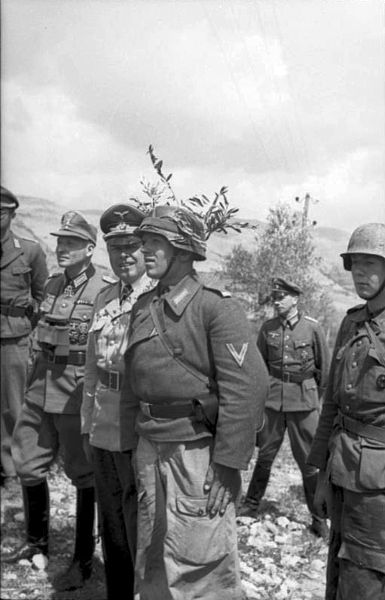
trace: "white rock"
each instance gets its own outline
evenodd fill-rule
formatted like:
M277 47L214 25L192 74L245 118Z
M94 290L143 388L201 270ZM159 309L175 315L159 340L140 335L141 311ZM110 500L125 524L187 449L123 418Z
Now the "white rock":
M18 522L24 522L25 517L24 516L24 512L18 512L20 513L15 513L14 518L15 521Z
M283 516L279 516L277 520L277 524L281 527L285 528L289 526L290 522L290 520Z
M32 561L33 565L39 570L45 570L48 565L48 557L42 554L37 554L33 556Z
M317 571L321 570L325 568L325 562L319 559L314 559L310 564L310 568L313 570L317 570Z

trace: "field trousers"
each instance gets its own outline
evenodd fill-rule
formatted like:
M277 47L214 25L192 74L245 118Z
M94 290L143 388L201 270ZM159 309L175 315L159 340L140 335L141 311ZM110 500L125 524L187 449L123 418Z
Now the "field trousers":
M24 397L26 384L29 354L29 340L28 336L23 336L19 338L2 338L1 341L1 473L3 477L12 477L16 476L16 472L11 453L11 444L13 431L20 412Z
M212 440L207 438L185 442L152 442L140 436L136 457L138 487L138 541L136 567L136 583L140 600L239 600L243 599L240 576L234 503L230 503L224 515L209 516L206 511L207 497L203 490L205 478L211 460Z
M377 492L358 493L336 486L332 486L332 502L331 527L327 568L327 576L325 600L384 600L385 596L385 492Z
M93 462L95 477L95 483L99 514L108 600L115 600L121 597L127 600L132 600L134 596L134 569L136 549L137 501L135 478L131 451L115 452L99 448L93 447Z

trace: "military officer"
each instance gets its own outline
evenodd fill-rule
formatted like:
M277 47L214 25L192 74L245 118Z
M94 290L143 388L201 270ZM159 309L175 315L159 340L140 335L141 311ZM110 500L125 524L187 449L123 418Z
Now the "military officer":
M21 408L25 390L29 355L29 335L35 322L39 306L43 296L44 286L48 275L45 254L38 243L15 235L11 229L11 223L19 206L19 201L11 192L1 186L0 210L1 214L1 256L0 260L1 278L1 324L0 328L1 346L1 483L6 485L17 477L11 454L11 439L16 420Z
M48 534L49 504L47 480L48 471L57 456L60 446L63 451L65 472L77 489L76 535L74 556L68 571L56 583L57 589L74 589L82 586L85 580L90 576L94 546L93 533L94 511L94 483L93 470L83 451L80 430L80 417L87 336L95 297L105 283L99 270L94 267L91 261L97 237L96 227L92 225L78 212L70 211L63 214L59 231L50 234L57 237L56 255L59 267L64 268L64 272L55 274L48 279L41 308L41 317L37 326L37 354L22 409L14 430L12 449L16 469L22 483L27 539L26 543L18 550L8 556L3 557L4 562L15 562L22 558L32 560L36 553L48 554Z
M317 478L317 468L305 464L319 419L320 401L327 381L328 367L328 353L326 341L321 328L317 321L312 318L300 314L298 310L298 301L301 290L296 284L278 276L272 283L272 298L277 315L263 324L259 333L257 343L270 373L270 392L266 403L265 424L258 436L259 454L243 505L238 512L239 516L257 516L258 508L267 486L273 462L283 441L287 429L293 455L301 471L302 475L306 502L312 517L310 528L312 532L326 538L328 533L326 522L315 513L313 501Z
M100 220L100 227L104 234L112 270L118 279L101 290L95 300L92 324L89 330L82 409L82 430L85 450L94 466L95 482L99 508L108 600L115 600L121 596L128 600L134 597L134 562L135 558L137 501L135 479L132 464L132 439L127 437L126 424L130 416L125 405L119 398L124 368L124 354L127 348L129 319L132 308L140 294L154 287L154 282L146 276L140 239L133 234L145 215L132 204L118 204L106 209Z
M195 600L238 600L242 598L236 541L235 504L241 486L240 469L246 469L253 450L256 429L262 422L264 401L268 387L267 371L251 335L246 317L240 305L226 294L202 285L193 267L193 261L205 260L204 229L201 220L187 209L159 205L142 223L136 232L142 239L147 274L158 282L156 289L141 295L133 309L122 397L131 411L138 410L136 429L139 439L136 455L138 487L138 542L136 568L137 586L141 600ZM135 431L128 432L134 441Z
M385 223L370 223L358 227L351 236L347 250L342 256L345 269L351 272L357 295L366 302L348 310L339 330L332 359L330 377L320 420L308 462L320 469L314 505L322 517L328 513L331 517L331 531L327 573L326 600L383 600L385 596Z

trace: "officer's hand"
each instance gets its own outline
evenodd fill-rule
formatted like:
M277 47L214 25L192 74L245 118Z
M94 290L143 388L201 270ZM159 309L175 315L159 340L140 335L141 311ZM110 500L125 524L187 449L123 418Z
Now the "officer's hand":
M330 516L330 487L326 472L324 471L319 471L317 480L317 484L315 493L314 498L314 508L317 516L323 519Z
M93 462L93 449L89 441L89 435L87 434L83 434L82 436L82 440L83 450L88 462L92 464Z
M208 469L204 485L204 491L209 493L207 504L207 512L212 516L218 514L223 515L230 501L235 502L241 486L241 476L239 470L215 463L211 463Z

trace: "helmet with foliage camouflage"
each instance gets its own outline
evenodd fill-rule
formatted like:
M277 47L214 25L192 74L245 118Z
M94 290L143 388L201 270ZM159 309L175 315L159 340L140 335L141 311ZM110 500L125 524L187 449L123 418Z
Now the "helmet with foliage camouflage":
M135 232L139 237L145 233L153 233L165 237L173 247L191 253L195 260L206 260L206 247L204 226L202 220L195 214L191 211L180 207L164 205L154 207L149 216L145 217L139 227Z
M347 251L341 254L343 261L345 270L351 271L352 262L350 257L355 254L365 254L377 256L383 258L385 261L385 224L381 223L369 223L358 227L352 234L349 241Z

